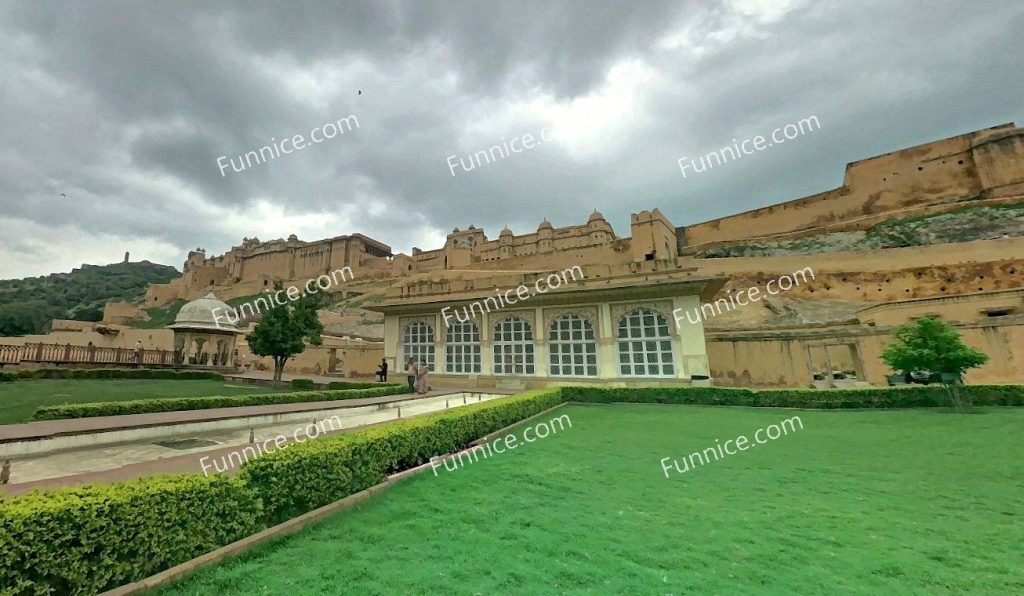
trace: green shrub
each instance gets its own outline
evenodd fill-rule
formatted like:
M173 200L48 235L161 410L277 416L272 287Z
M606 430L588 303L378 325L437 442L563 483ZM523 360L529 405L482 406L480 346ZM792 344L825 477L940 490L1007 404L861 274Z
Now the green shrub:
M93 402L44 406L37 408L32 417L34 421L149 413L279 404L317 402L376 397L406 393L408 389L406 385L396 383L376 386L370 389L364 389L331 391L327 390L300 392L177 398L167 398L113 402Z
M240 475L262 498L269 524L280 522L333 502L383 481L388 473L410 468L426 462L433 456L446 454L463 448L482 436L520 421L563 402L558 388L530 392L492 402L486 402L373 427L358 432L335 435L291 446L246 463Z
M13 382L16 378L16 373L6 372L0 371L0 382Z
M329 390L348 389L360 389L378 387L383 385L379 382L362 382L340 381L338 382L332 382L328 383L327 387Z
M566 401L600 403L661 403L695 405L717 405L830 409L943 407L951 405L949 394L943 386L922 385L887 388L838 389L769 389L761 390L738 388L700 387L619 388L577 386L561 388ZM961 393L969 398L970 403L980 406L994 405L1015 406L1024 405L1024 385L966 385L960 387Z
M53 369L23 370L16 373L18 379L152 379L175 380L213 380L224 381L223 375L215 372L206 371L143 369Z
M430 458L463 449L477 439L567 401L610 403L614 402L821 408L928 407L949 403L943 387L917 386L893 388L836 390L758 390L708 387L642 388L563 387L532 391L503 399L471 405L290 445L248 462L236 478L197 475L147 478L110 485L63 489L0 500L0 593L93 593L138 580L256 532L270 524L280 522L341 499L383 481L387 474L426 463ZM1024 385L969 385L962 388L977 405L1024 405ZM289 396L298 401L346 393L358 398L380 390L404 389L400 386L375 385L375 389L244 396L240 398ZM235 398L191 398L188 402Z
M0 593L92 594L143 578L260 531L261 504L255 493L240 480L224 476L181 475L177 476L155 476L112 485L90 485L0 500Z
M298 378L292 380L291 383L292 388L300 391L311 390L316 389L316 384L310 379L306 379Z

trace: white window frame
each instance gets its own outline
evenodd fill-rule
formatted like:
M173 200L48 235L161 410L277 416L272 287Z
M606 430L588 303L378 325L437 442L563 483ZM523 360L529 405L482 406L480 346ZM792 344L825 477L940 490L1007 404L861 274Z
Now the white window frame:
M406 326L403 333L403 351L402 364L407 363L410 357L414 359L415 365L418 367L422 361L426 359L428 371L433 372L435 368L435 349L433 325L425 321L415 321Z
M600 371L597 337L593 324L589 319L574 313L568 313L555 318L548 327L549 376L561 377L597 378Z
M451 374L480 374L482 367L482 351L479 327L472 321L457 322L447 327L445 338L445 372ZM456 366L455 356L459 356L459 366Z
M502 319L492 327L492 354L493 374L500 376L536 376L536 349L533 338L532 327L527 319L517 316L511 316ZM507 357L513 358L511 363L502 362Z
M643 307L630 310L621 316L616 327L617 369L620 377L645 378L675 378L678 365L676 361L675 342L668 325L666 317L656 311ZM658 371L655 375L649 372L650 366L656 366ZM638 365L644 370L641 374L635 373ZM631 325L639 320L639 327Z

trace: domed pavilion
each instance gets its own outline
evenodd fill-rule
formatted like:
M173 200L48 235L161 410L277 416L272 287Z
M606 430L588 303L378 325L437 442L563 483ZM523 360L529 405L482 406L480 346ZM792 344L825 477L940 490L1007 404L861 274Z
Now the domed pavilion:
M217 299L212 292L205 296L187 303L180 309L173 324L167 327L173 330L176 363L185 365L219 367L235 367L235 352L237 336L242 333L235 324L229 322L223 314L233 308ZM221 315L217 321L213 313L220 308Z

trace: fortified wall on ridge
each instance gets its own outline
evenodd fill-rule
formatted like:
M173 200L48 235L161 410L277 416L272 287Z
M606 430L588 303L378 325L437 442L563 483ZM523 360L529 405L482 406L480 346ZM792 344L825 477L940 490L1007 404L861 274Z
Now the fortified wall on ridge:
M847 164L843 186L817 194L741 213L678 228L679 251L685 253L743 241L794 238L834 231L864 229L890 218L943 212L963 206L964 201L1024 195L1024 130L1010 123L920 145Z

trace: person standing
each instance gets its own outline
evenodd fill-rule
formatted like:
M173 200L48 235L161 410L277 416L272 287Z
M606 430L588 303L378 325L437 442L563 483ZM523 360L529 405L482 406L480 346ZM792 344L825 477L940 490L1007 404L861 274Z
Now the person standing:
M383 358L377 372L380 382L387 382L388 365L387 360Z
M409 392L416 392L417 369L415 362L413 358L409 358L407 363L406 372Z
M141 365L143 361L144 348L141 340L137 340L135 347L135 357L136 363Z
M417 372L417 393L421 395L426 395L428 388L428 368L425 360L421 362Z

